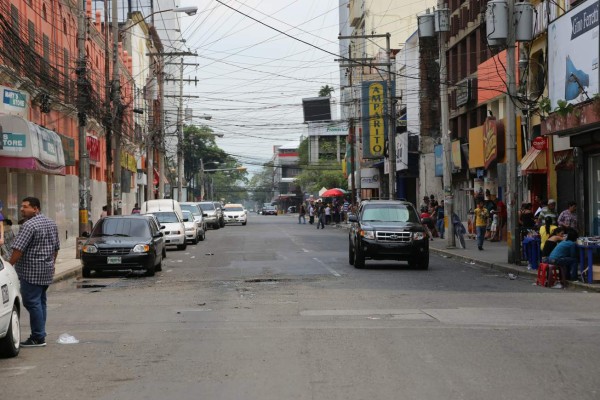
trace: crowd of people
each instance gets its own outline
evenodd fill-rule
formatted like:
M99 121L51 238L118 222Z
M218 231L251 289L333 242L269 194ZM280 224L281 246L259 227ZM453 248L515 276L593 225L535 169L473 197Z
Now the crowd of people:
M306 204L302 203L298 209L298 224L306 224L306 217L308 214L309 220L309 224L313 225L317 221L317 229L324 229L325 226L333 223L337 224L346 221L347 215L350 208L350 204L348 200L338 201L335 199L331 202L315 201L311 201Z

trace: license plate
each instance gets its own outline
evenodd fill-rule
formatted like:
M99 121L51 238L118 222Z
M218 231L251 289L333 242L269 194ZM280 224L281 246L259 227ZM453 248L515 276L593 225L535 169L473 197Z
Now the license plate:
M121 264L121 257L117 257L113 256L114 257L107 257L107 264Z

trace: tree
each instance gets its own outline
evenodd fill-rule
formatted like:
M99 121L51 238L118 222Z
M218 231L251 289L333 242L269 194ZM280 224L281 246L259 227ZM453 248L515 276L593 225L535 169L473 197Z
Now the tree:
M334 88L328 85L324 85L326 86L322 86L319 91L318 94L319 97L331 97L332 92L336 91L335 90Z
M272 161L263 166L262 170L251 178L248 189L251 193L251 200L260 205L267 202L271 202L273 194L273 185L274 167Z

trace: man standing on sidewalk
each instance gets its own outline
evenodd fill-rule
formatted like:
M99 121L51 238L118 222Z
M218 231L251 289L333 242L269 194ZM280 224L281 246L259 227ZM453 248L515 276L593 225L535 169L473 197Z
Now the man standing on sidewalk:
M475 222L477 238L477 244L479 250L483 250L483 244L486 232L487 225L489 217L489 211L484 207L484 203L483 199L478 201L478 206L475 210Z
M41 347L46 345L46 333L45 328L47 312L46 301L46 292L53 279L56 259L60 245L57 226L55 222L41 214L41 207L39 199L34 197L28 197L22 200L21 215L25 221L22 225L11 247L12 251L9 262L14 266L19 277L24 305L30 315L31 335L26 341L21 343L21 347Z

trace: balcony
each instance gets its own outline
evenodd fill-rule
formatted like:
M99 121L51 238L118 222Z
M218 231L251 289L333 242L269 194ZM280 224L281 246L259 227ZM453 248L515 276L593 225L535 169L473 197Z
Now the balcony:
M566 114L557 112L553 112L544 119L541 125L542 135L548 135L556 134L563 135L568 135L588 130L597 126L600 122L600 98L594 98L586 102L574 105L572 111Z

